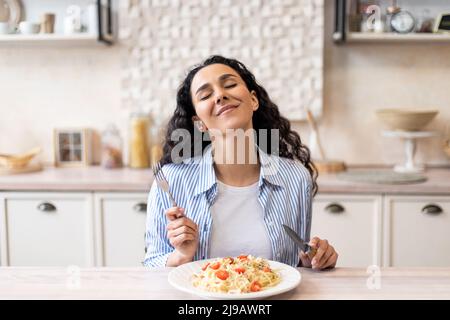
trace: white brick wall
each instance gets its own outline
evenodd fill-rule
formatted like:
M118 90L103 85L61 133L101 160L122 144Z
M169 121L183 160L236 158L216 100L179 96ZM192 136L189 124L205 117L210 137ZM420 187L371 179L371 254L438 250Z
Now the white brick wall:
M322 109L323 57L323 0L126 0L120 0L120 37L126 48L122 80L122 104L127 109L141 109L152 112L155 116L166 118L174 111L176 90L189 67L202 61L210 55L219 54L241 60L255 75L258 81L265 87L284 115L290 119L295 120L304 118L304 107L312 108L314 114L319 115Z

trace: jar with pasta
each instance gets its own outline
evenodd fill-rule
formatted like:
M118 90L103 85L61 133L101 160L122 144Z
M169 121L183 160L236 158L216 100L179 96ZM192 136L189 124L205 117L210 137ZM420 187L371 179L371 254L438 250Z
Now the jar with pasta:
M132 113L130 118L129 147L129 166L132 168L148 168L150 165L150 158L149 139L150 118L148 114L142 113Z

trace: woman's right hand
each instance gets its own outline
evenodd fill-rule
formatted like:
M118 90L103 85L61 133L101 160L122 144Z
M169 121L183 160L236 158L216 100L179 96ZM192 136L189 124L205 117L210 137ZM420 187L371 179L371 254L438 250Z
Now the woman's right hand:
M182 261L192 261L198 246L199 238L197 224L192 220L186 217L184 213L184 209L179 207L173 207L166 210L165 214L169 221L170 221L167 226L169 242L174 247L179 259Z

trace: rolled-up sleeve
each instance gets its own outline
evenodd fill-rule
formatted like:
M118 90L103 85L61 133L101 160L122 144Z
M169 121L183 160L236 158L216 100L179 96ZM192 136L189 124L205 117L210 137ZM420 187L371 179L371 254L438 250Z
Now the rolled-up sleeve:
M167 235L167 221L164 210L159 188L158 189L155 182L154 182L149 193L147 205L146 231L145 238L146 252L143 264L147 267L165 267L169 255L174 249L170 244Z

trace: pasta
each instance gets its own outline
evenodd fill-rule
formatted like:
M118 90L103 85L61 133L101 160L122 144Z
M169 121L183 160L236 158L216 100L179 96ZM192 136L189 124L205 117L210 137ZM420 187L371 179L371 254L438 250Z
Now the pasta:
M250 255L241 255L237 257L229 257L216 259L206 263L200 272L193 275L193 286L209 292L234 293L244 293L257 292L276 285L281 281L279 273L271 269L267 260L259 257L254 257Z

